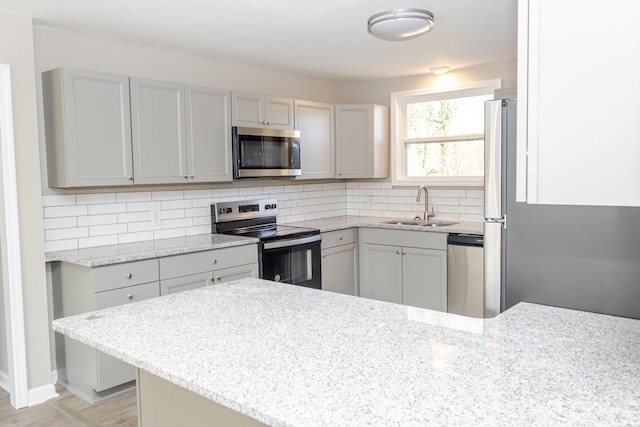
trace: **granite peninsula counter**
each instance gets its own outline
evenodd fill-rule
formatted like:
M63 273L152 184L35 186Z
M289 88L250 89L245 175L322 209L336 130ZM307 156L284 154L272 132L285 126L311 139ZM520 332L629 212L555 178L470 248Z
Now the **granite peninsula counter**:
M172 386L163 398L170 412L191 407L172 395L184 393L216 406L223 405L240 415L274 426L369 425L640 425L640 321L522 303L493 319L476 319L255 279L235 281L53 321L53 329L136 366L143 375ZM138 388L142 400L141 425L145 425L150 409L145 393L154 387L143 381Z

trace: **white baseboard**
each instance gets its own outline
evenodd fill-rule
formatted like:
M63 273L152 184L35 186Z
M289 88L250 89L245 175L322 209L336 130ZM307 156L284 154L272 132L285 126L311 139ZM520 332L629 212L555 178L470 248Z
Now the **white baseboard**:
M29 406L33 406L44 402L59 395L56 392L54 384L48 384L43 386L42 386L31 389L28 390L28 394Z
M10 383L8 374L3 371L0 371L0 388L4 389L7 393L11 393L10 387Z

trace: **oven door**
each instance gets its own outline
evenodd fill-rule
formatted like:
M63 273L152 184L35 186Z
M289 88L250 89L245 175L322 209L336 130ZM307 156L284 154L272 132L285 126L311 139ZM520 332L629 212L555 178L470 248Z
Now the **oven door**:
M260 271L260 277L267 280L288 283L317 289L321 289L321 248L320 244L321 236L317 234L315 235L287 239L266 241L261 244Z

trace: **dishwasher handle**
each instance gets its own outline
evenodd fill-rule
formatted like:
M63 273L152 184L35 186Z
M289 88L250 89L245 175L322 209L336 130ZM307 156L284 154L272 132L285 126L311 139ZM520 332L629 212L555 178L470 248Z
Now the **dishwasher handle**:
M450 245L468 246L477 247L483 247L484 243L484 236L479 234L457 233L449 233L447 240L447 244Z

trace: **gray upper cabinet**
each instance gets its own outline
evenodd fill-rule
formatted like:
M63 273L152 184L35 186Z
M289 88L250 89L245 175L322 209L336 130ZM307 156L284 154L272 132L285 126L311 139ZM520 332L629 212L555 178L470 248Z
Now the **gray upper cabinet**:
M335 107L336 127L336 178L386 178L389 174L389 107L380 105L339 105Z
M229 91L184 85L175 83L131 78L131 91L134 174L136 184L151 184L232 181Z
M334 160L334 118L333 105L307 101L295 100L295 128L300 131L300 151L302 175L296 178L303 179L320 179L333 178L335 173Z
M187 182L188 178L186 161L187 155L185 136L185 120L184 85L173 83L131 78L131 106L132 138L134 158L135 184L154 184Z
M44 102L44 115L49 187L73 187L119 185L132 185L132 160L129 92L129 77L64 68L58 68L42 74Z
M294 129L294 104L293 99L285 98L279 98L261 95L238 92L232 92L232 126L254 127L280 129Z
M186 86L185 91L186 120L187 163L189 182L213 182L232 181L231 142L230 92L226 90L221 90L190 86Z

